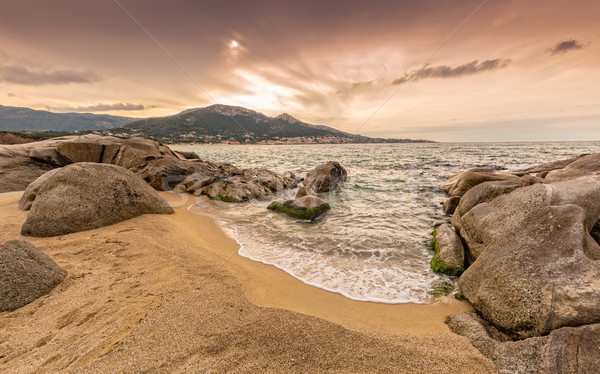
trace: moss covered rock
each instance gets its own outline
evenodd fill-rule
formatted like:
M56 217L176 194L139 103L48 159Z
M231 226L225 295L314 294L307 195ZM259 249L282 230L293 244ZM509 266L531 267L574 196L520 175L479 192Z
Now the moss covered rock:
M430 264L431 269L435 272L445 274L451 276L460 276L464 271L464 249L460 239L451 225L446 223L441 225L432 232L433 237L431 243L432 249L436 252Z
M267 208L282 213L294 218L308 220L314 220L330 210L330 205L324 200L318 197L309 195L299 198L283 202L279 201L272 202Z

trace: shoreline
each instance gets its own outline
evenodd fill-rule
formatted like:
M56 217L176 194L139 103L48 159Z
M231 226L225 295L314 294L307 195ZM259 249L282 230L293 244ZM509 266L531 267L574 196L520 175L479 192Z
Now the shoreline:
M174 215L146 215L94 230L47 238L22 237L19 230L27 214L16 207L22 192L0 193L0 240L24 239L37 246L68 272L67 278L48 294L12 312L0 313L0 352L0 371L40 372L141 372L240 371L305 372L309 371L346 372L456 372L486 373L493 371L493 364L485 358L464 338L451 333L442 322L447 315L470 308L468 304L454 300L426 305L358 302L305 284L275 267L252 261L237 254L239 246L212 217L187 212L188 205L176 206ZM161 192L172 202L176 195Z
M203 214L192 213L188 211L193 202L180 207L175 207L177 221L181 226L202 225L211 225L211 229L223 236L225 247L211 247L214 253L228 260L222 268L232 272L235 277L241 280L251 300L258 305L285 309L325 319L358 330L383 332L420 334L438 331L449 331L444 322L446 316L455 313L472 309L468 302L457 300L450 296L438 297L432 304L400 303L388 303L354 300L337 293L308 284L273 265L268 264L238 255L239 245L232 236L209 213ZM167 191L159 194L169 201L180 198ZM365 319L365 314L374 317ZM196 219L197 215L207 219Z

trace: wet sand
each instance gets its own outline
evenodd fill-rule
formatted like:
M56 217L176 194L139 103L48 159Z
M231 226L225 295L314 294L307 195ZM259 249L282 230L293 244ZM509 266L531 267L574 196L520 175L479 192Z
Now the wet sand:
M280 270L239 256L237 244L211 217L189 213L181 197L166 193L161 194L177 205L175 215L148 215L99 229L52 238L24 238L18 232L27 215L16 207L21 192L0 194L0 241L22 238L34 243L69 273L65 281L49 294L13 312L0 314L0 371L13 372L267 372L395 372L482 373L493 372L494 366L463 338L449 332L443 322L446 315L471 308L468 304L447 298L431 305L403 304L390 305L355 301L305 284Z

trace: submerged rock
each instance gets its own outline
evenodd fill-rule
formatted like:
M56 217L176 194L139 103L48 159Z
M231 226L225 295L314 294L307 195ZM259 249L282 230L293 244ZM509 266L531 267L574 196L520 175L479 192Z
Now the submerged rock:
M23 306L48 293L65 279L67 272L61 268L49 257L31 243L21 240L13 240L0 245L0 312L12 311Z
M39 236L54 236L92 229L116 223L145 214L169 214L174 212L162 197L138 176L127 170L117 166L92 163L76 163L51 172L50 176L42 176L40 183L33 183L31 188L27 189L21 201L24 209L31 208L21 231L22 235Z
M268 209L283 213L291 217L306 220L315 220L331 209L329 204L324 200L318 197L308 195L296 199L283 202L277 201L271 203L268 207Z
M316 192L327 192L335 189L343 182L347 180L347 171L338 162L330 161L325 164L316 167L307 173L304 184Z

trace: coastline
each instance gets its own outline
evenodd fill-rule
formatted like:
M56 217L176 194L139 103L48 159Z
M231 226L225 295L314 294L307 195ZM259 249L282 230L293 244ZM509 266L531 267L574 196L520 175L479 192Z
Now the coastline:
M238 255L239 245L209 214L204 215L188 212L189 204L175 208L176 213L175 218L180 226L192 231L194 227L201 225L218 234L221 245L207 247L225 261L223 269L231 272L244 286L250 299L257 305L285 309L325 319L355 330L395 333L423 334L449 331L444 322L446 316L473 308L468 303L449 296L439 298L431 304L421 304L409 303L393 304L353 300L344 296L307 284L276 267ZM161 192L161 196L172 201L180 198L172 193Z
M66 372L149 371L161 372L254 371L305 372L309 370L336 372L377 372L381 370L399 372L492 372L493 364L482 356L465 338L455 335L423 313L420 306L403 304L393 305L358 302L306 285L276 268L252 261L237 255L237 243L225 233L212 218L187 212L187 206L177 207L174 215L146 215L103 228L51 238L22 237L18 232L28 212L18 211L17 204L22 192L0 193L1 240L25 239L39 247L69 273L65 281L50 293L13 312L0 314L1 349L0 370L19 372L60 371ZM455 305L440 304L422 309L438 320L454 311Z

